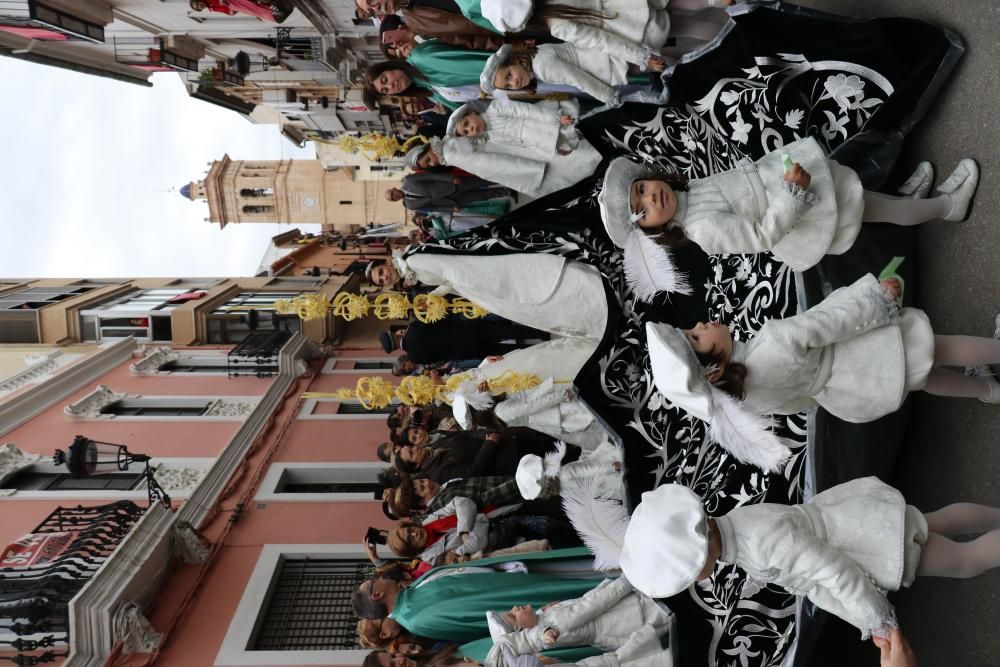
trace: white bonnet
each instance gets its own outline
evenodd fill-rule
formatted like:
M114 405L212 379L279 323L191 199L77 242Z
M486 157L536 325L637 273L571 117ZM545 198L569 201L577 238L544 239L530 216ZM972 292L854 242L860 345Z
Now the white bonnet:
M642 494L642 500L633 513L626 530L620 559L622 572L636 589L654 598L670 597L682 591L695 582L705 566L708 554L707 518L699 497L686 487L676 484L665 484Z

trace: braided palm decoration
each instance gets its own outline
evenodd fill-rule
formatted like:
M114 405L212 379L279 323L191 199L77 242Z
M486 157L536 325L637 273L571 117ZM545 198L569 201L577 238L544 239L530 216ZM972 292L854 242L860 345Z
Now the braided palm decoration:
M425 376L410 376L402 378L398 386L393 386L378 376L366 376L358 379L355 389L341 388L331 394L320 392L310 392L302 395L306 398L325 398L356 399L367 410L377 410L389 406L395 398L405 405L425 405L437 401L450 404L453 395L463 383L477 380L476 375L470 371L450 375L444 384L435 384L432 378ZM512 393L526 390L540 384L542 379L537 375L517 372L509 370L496 377L485 380L490 394Z
M384 158L392 158L399 154L404 154L418 143L426 143L426 138L420 135L416 135L401 143L398 137L385 135L380 133L370 133L359 136L347 134L342 135L335 143L343 152L359 154L371 161L378 161Z
M457 313L471 319L486 316L488 312L472 302L460 297L450 300L440 295L428 294L417 295L412 301L404 294L395 292L380 293L373 302L365 295L340 292L330 303L323 294L304 294L290 300L284 299L276 300L273 307L278 314L295 314L304 322L324 317L331 311L337 317L350 321L366 317L371 313L381 320L407 319L412 309L415 318L424 323L438 322L450 313Z

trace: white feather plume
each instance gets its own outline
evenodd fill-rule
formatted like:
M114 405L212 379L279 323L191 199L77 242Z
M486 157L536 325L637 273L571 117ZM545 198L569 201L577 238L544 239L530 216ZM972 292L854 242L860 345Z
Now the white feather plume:
M594 556L594 570L605 571L620 569L621 552L624 544L625 533L629 522L629 516L621 501L601 496L599 489L600 481L596 476L576 481L563 487L561 493L564 508L570 521Z
M636 229L629 235L624 247L624 265L626 281L639 299L645 302L651 302L658 292L678 292L690 295L691 289L686 275L675 268L668 249L659 245L643 231Z
M479 390L477 381L472 380L467 380L458 387L455 392L455 396L461 396L471 408L481 411L487 410L493 407L495 402L493 397L490 393Z
M715 386L711 386L712 408L712 418L709 423L708 436L740 461L757 466L767 472L777 472L791 454L790 450L773 431L774 424L771 419L751 412L743 407L741 402Z
M544 456L543 472L545 476L553 478L558 477L561 467L561 463L566 451L567 446L564 441L559 440L555 442L555 449Z

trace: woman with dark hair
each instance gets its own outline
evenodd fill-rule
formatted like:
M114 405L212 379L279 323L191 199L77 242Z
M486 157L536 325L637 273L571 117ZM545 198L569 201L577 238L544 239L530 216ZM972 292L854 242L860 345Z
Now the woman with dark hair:
M465 102L479 97L479 76L489 53L455 47L432 40L416 46L406 60L395 59L373 64L366 71L366 85L379 94L416 98L427 98L450 109L456 108Z

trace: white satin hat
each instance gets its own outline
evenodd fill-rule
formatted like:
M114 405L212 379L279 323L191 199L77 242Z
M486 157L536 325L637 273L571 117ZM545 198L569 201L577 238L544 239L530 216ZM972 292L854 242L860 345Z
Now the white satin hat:
M707 518L700 498L685 486L674 484L667 484L642 494L642 500L633 513L626 530L620 561L622 572L636 589L653 598L669 597L681 592L695 582L705 565L708 554Z

